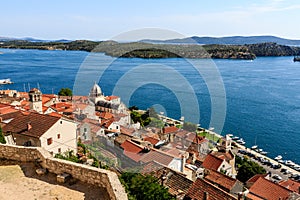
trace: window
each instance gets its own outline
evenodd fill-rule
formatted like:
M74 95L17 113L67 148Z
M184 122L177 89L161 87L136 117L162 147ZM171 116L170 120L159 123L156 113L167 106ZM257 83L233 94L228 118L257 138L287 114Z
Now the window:
M62 124L62 121L60 121L60 124Z
M60 139L60 134L57 134L57 139Z
M87 132L87 128L84 128L84 132L86 133Z
M58 153L61 153L61 148L58 148Z
M118 125L117 127L116 125L116 129L119 129Z
M52 138L48 138L47 141L47 145L51 145L53 141L52 142Z

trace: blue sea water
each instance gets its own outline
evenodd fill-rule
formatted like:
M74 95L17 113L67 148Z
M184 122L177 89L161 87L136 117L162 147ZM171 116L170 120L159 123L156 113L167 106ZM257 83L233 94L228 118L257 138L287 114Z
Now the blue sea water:
M215 104L214 99L220 101L225 100L226 107L218 104L214 112L221 115L225 108L225 122L223 129L216 131L223 134L230 133L244 138L246 146L250 147L255 144L267 151L270 158L280 154L284 158L300 163L300 107L300 62L292 62L292 57L260 57L252 61L238 60L217 60L195 59L189 60L178 58L161 59L113 58L100 54L77 51L52 51L30 50L0 49L0 75L0 79L11 78L14 83L13 85L1 85L0 89L16 89L20 91L28 91L28 88L39 87L43 93L57 93L63 87L74 88L76 94L87 95L94 81L98 82L106 95L115 94L120 95L128 105L135 105L142 109L155 105L159 109L169 116L178 119L183 115L188 120L197 123L206 128L215 125L211 122L212 108ZM220 89L220 84L213 84L221 77L225 87ZM190 107L182 112L180 107ZM196 110L200 110L200 116L197 115ZM194 97L199 102L195 105ZM192 121L198 117L200 121Z

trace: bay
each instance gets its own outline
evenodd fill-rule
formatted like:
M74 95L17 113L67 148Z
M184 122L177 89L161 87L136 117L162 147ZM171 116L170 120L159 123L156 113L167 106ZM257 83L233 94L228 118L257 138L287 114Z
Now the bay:
M28 91L28 88L39 87L43 93L57 93L61 87L82 88L75 93L86 96L94 81L98 82L106 95L117 94L123 99L128 99L128 106L135 105L142 109L155 105L155 107L170 117L178 119L183 115L181 107L191 107L183 113L186 120L192 121L199 117L201 126L207 128L214 126L211 122L212 107L214 103L213 99L225 99L226 107L224 129L216 131L222 134L230 133L244 138L246 146L250 147L255 144L267 151L270 158L280 154L284 158L300 163L299 146L300 135L300 62L292 62L292 57L259 57L253 61L237 60L216 60L194 59L187 60L180 58L157 59L121 58L112 58L104 55L78 51L52 51L30 50L0 49L0 71L0 79L11 78L14 83L13 85L1 85L0 89L16 89L20 91ZM212 76L210 72L215 66L224 84L225 97L222 93L214 93L210 91L221 91L218 85L211 84L219 78L215 71ZM182 105L186 104L181 98L192 99L194 94L199 104ZM198 106L200 111L200 117L195 115ZM223 107L216 107L222 114ZM197 69L203 72L202 77ZM127 91L133 92L127 95Z

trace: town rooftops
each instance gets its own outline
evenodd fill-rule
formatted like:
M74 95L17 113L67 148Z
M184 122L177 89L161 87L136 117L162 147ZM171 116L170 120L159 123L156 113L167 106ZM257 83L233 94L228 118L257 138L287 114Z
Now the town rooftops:
M168 154L155 150L151 150L150 152L146 153L141 157L140 161L143 163L147 163L151 161L155 161L161 164L168 166L173 159L175 158L170 155L166 155Z
M276 200L280 199L284 200L288 199L292 191L284 187L270 181L262 177L259 177L255 182L249 189L249 191L250 193L262 198L270 200Z
M300 194L300 183L292 180L291 179L287 179L289 180L286 180L279 182L279 186L280 185L290 190L292 190L292 191Z
M193 183L193 184L190 188L187 193L187 196L192 199L199 200L207 199L212 200L233 200L237 199L236 197L219 188L213 184L203 179L199 178Z
M224 160L211 154L208 154L205 158L202 164L202 168L203 167L207 169L215 170L217 171L223 162Z
M109 96L105 97L105 100L110 101L115 99L119 99L121 97L115 96Z
M179 130L180 130L180 129L174 126L170 126L168 127L164 127L163 129L163 133L166 134L173 133Z
M9 132L13 133L22 134L28 136L39 138L40 137L52 127L59 119L61 118L52 116L39 114L38 113L30 112L31 113L25 115L23 114L16 117L3 128L3 132L5 133L9 133Z
M121 144L121 147L124 151L124 155L125 155L135 161L138 162L141 158L143 154L140 153L143 151L143 147L129 140L127 140Z
M209 170L208 175L205 176L205 179L212 183L216 184L221 188L228 192L231 190L238 181L237 179L232 178L217 171L213 170Z

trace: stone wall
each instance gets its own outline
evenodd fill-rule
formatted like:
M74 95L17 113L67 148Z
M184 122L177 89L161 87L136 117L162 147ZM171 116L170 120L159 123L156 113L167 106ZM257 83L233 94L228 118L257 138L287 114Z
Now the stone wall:
M38 147L27 147L7 145L0 144L0 158L2 158L19 161L26 162L33 162L40 159L42 167L48 169L51 173L59 174L64 172L72 175L76 179L97 186L106 188L111 200L127 200L127 195L119 180L117 176L114 172L108 170L100 169L68 161L54 158L50 153L42 148Z

